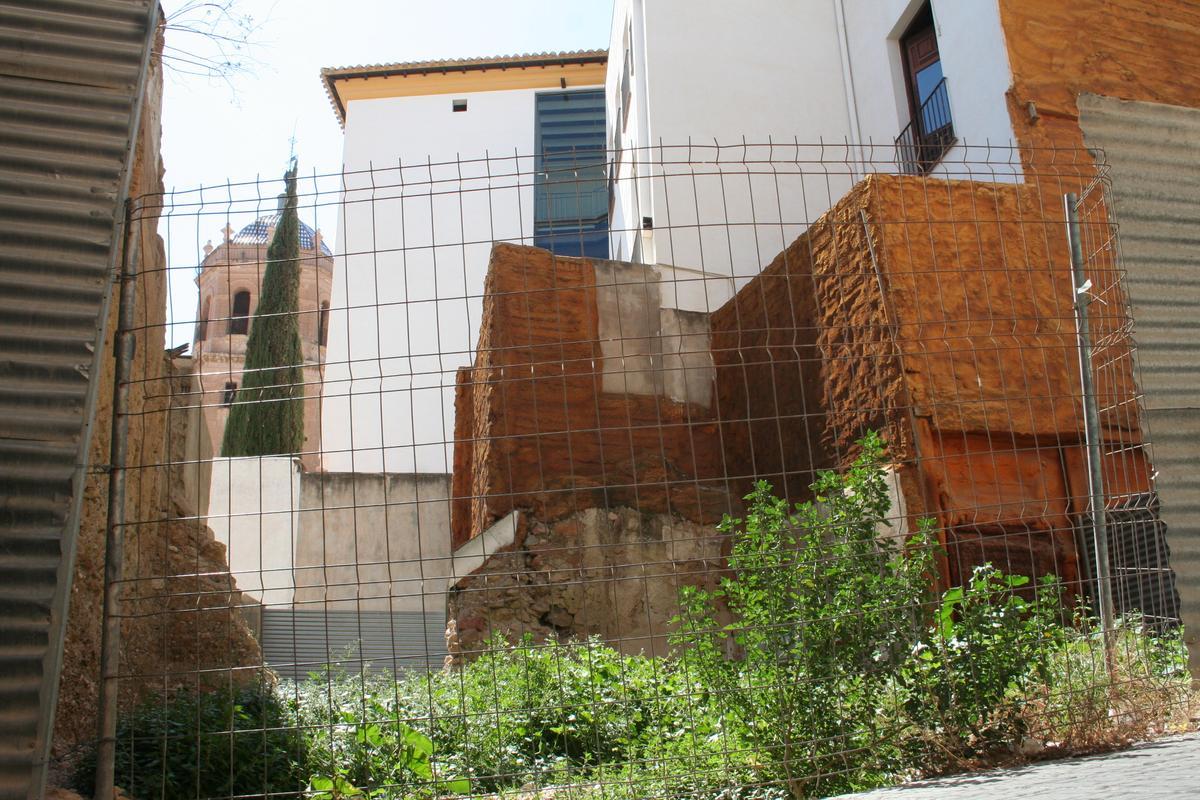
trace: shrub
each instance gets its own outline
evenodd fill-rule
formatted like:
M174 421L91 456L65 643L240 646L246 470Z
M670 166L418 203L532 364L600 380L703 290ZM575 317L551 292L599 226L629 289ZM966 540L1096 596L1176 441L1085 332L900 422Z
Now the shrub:
M726 518L721 528L734 536L728 564L734 573L711 592L690 586L681 592L678 643L682 659L710 689L711 697L725 716L736 718L765 761L774 765L795 796L830 794L884 782L900 766L897 742L906 725L898 711L902 696L894 674L921 634L923 605L929 598L931 559L925 523L904 552L892 537L880 536L890 506L879 438L872 435L860 441L861 453L847 473L822 472L812 487L815 499L791 509L761 481L749 496L745 520ZM720 626L715 611L724 605L734 621Z
M773 778L800 798L868 788L963 763L1009 759L1033 746L1096 746L1159 729L1171 710L1187 712L1188 680L1185 652L1177 633L1160 637L1127 619L1118 629L1116 667L1108 678L1095 621L1080 611L1072 628L1065 619L1061 585L1051 576L1032 587L1027 577L1006 575L988 563L975 569L967 585L949 589L932 603L933 551L930 520L903 547L886 535L889 501L879 439L872 434L860 441L861 453L845 474L822 472L811 488L815 499L791 508L760 481L749 496L745 520L726 518L721 528L731 534L730 574L713 590L684 588L675 641L679 663L707 689L706 701L754 748L761 781Z
M473 774L475 791L530 784L543 786L600 776L606 780L644 780L647 770L626 770L618 765L662 759L664 752L694 746L693 735L699 730L710 736L714 721L704 708L698 706L671 661L621 654L596 640L562 644L552 641L537 645L528 636L514 649L498 637L491 642L487 653L443 681L436 698L438 723L436 738L454 750Z
M256 683L242 687L205 691L180 691L168 697L149 700L118 720L114 782L133 797L167 800L226 797L254 793L294 792L304 784L305 745L292 708L266 683ZM82 761L76 773L76 788L87 797L94 794L95 753Z
M1045 680L1027 689L1021 711L1026 733L1033 746L1078 752L1124 744L1147 736L1186 730L1195 711L1187 651L1179 629L1165 633L1146 625L1138 615L1126 616L1117 620L1113 634L1113 673L1108 672L1102 636L1095 621L1080 613L1075 626L1063 629L1061 646L1053 651L1046 665Z
M924 755L926 759L943 760L940 756L973 757L1020 742L1026 730L1021 712L1025 696L1032 686L1045 684L1050 678L1050 662L1064 644L1067 630L1062 621L1061 586L1052 575L1044 578L1029 600L1016 591L1031 581L1025 576L1005 575L990 564L976 567L967 585L946 590L926 636L912 649L912 655L900 672L907 693L906 708L911 719L936 740Z

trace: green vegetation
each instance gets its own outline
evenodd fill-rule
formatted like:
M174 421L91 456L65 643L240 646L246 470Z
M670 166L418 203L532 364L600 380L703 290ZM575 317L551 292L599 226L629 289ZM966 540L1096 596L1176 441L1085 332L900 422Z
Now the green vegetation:
M320 673L305 681L204 695L182 694L122 719L117 782L138 797L186 798L305 791L321 800L454 797L695 798L754 800L820 796L879 786L924 774L1017 760L1032 752L1077 752L1150 734L1189 714L1190 682L1180 635L1153 634L1129 619L1118 626L1115 673L1108 675L1099 636L1083 609L1069 613L1053 580L1036 585L984 565L966 585L935 597L929 587L935 548L928 523L904 544L886 533L887 494L879 440L867 436L856 464L844 474L823 473L813 487L814 501L791 508L760 483L749 497L746 518L723 523L732 540L729 575L713 588L683 590L673 653L669 659L622 655L596 640L563 643L493 640L489 652L459 669L428 673Z
M300 250L296 166L294 161L284 176L286 188L283 207L267 252L267 262L263 275L260 296L247 341L242 385L236 393L225 428L221 450L223 456L291 455L302 451L304 436L303 403L303 356L298 324L300 264Z
M130 797L175 799L234 796L248 791L261 793L291 791L305 783L305 736L294 728L295 715L269 684L257 683L241 688L202 692L183 691L170 697L152 699L119 720L116 751L116 782ZM79 762L75 771L76 788L86 797L94 796L95 753Z

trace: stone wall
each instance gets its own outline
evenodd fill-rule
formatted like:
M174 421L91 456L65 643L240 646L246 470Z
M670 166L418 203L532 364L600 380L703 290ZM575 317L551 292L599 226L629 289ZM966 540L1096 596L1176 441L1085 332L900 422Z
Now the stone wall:
M486 560L482 567L454 584L449 596L450 629L448 639L451 658L469 657L484 647L491 635L502 634L513 640L527 633L541 639L597 636L626 653L668 654L670 621L678 612L677 596L682 585L702 585L712 589L721 571L724 539L715 529L665 514L644 514L630 507L587 508L552 521L527 520L518 536L519 544Z

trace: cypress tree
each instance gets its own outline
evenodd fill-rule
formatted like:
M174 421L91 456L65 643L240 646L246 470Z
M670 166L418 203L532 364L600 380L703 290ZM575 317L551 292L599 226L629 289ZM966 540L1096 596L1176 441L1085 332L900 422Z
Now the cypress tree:
M301 451L304 437L302 348L298 325L300 262L300 244L296 179L297 166L294 159L284 177L286 190L273 236L269 244L258 304L253 317L246 348L242 385L236 393L225 428L221 450L222 456L247 456L293 454Z

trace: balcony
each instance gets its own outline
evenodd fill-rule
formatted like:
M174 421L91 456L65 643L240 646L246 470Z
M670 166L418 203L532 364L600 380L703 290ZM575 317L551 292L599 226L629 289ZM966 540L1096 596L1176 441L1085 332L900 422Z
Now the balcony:
M914 118L895 139L897 161L902 174L925 175L939 162L956 141L946 87L946 81L944 77L922 102Z

